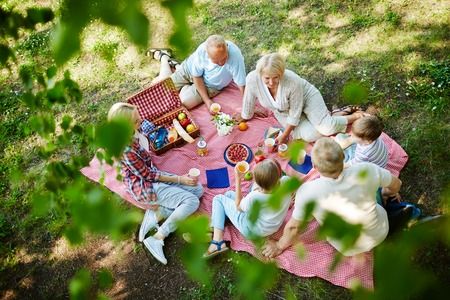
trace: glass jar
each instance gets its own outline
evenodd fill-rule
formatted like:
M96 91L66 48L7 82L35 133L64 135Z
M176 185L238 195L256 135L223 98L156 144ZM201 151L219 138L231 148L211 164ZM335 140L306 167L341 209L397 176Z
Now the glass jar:
M207 144L204 138L201 137L197 143L197 154L200 156L206 156L208 153Z
M285 158L287 154L288 146L285 144L280 144L278 147L278 153L279 157L284 158Z

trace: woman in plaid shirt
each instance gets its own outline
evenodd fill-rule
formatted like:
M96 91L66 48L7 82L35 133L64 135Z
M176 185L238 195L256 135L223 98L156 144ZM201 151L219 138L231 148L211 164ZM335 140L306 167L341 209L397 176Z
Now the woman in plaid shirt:
M108 114L108 121L118 117L129 119L134 125L135 129L135 133L132 144L126 147L121 162L123 177L128 191L136 201L147 204L149 208L146 212L139 233L139 238L144 244L154 257L162 263L166 265L167 261L163 252L164 240L170 233L176 230L176 222L184 219L196 211L199 205L199 199L203 193L202 185L197 183L197 179L194 179L185 175L181 176L161 171L154 166L151 159L150 153L142 147L139 141L141 133L137 131L142 121L135 105L120 102L113 105ZM161 216L167 218L160 227L158 221L155 212L157 209ZM157 228L157 232L154 235L144 239L146 234L153 228Z

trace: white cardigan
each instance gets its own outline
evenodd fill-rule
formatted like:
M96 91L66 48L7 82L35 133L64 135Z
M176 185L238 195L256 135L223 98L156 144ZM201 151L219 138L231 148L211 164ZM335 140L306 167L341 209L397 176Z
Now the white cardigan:
M267 88L263 82L260 75L255 70L249 73L246 78L246 85L243 99L242 118L246 119L250 119L253 117L256 99L258 99L261 106L271 110L276 114L285 115L288 124L295 126L299 124L303 109L306 101L319 91L310 83L293 72L286 69L283 76L280 81L275 99L278 107L274 105L271 95L267 92Z

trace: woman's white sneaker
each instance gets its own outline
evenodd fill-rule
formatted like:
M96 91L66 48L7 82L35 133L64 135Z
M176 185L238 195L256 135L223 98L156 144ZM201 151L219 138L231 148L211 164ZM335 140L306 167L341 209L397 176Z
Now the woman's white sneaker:
M145 235L153 228L157 227L158 225L157 221L156 214L154 211L149 209L145 213L141 226L140 225L139 235L138 240L139 238L139 242L141 242L145 239Z
M146 239L143 242L146 247L155 258L159 261L164 264L167 264L167 259L166 259L163 251L164 241L159 239L157 239L152 236L151 236Z

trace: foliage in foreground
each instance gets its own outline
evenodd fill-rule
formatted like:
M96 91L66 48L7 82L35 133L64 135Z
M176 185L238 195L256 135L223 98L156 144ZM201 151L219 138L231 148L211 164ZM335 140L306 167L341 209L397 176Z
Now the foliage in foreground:
M65 218L68 214L71 223L63 225L66 237L74 244L82 242L85 230L96 233L107 234L114 238L120 238L137 224L141 216L134 211L124 213L104 190L86 183L77 171L88 162L85 153L99 146L111 152L106 159L119 153L128 140L129 131L118 124L102 124L98 126L78 124L75 119L68 115L56 117L64 106L82 101L81 91L68 73L49 65L42 69L32 68L26 65L19 68L23 85L17 98L22 101L21 109L28 111L33 117L23 120L28 124L19 129L16 124L10 124L11 130L16 131L17 136L40 136L42 140L41 146L36 148L38 158L46 162L45 173L41 174L45 187L31 197L34 213L38 216L51 214L53 218ZM378 251L376 263L378 287L375 292L358 289L355 295L362 298L386 299L395 288L396 298L406 298L435 289L433 275L417 268L409 258L418 252L423 242L430 243L439 241L450 243L448 219L445 224L440 224L435 231L428 226L415 228L402 236L398 242L384 245ZM65 19L64 9L61 13L61 21L56 30L56 38L53 43L55 51L55 61L61 64L79 50L79 35L89 18L99 17L106 23L121 26L127 31L134 42L139 45L146 45L147 33L143 30L135 30L139 27L148 28L148 22L144 21L137 1L131 1L129 12L132 16L136 16L140 24L130 24L123 22L123 15L127 10L118 13L107 11L98 12L96 7L86 2L77 3L76 14L82 22L78 23L77 19ZM273 286L277 270L273 265L233 258L238 279L237 289L242 296L265 296L261 294L255 295L254 291L262 287L266 290ZM184 254L186 267L194 278L207 285L211 283L211 274L207 272L209 266L199 257L204 248L190 249L188 245ZM106 289L110 284L92 284L92 278L86 270L80 270L71 283L69 288L73 298L83 298L90 293L89 288L96 285ZM427 104L434 113L441 114L448 109L448 102L443 101L440 94L428 94L426 89L420 90L420 80L410 85L417 95L427 94ZM14 23L19 27L30 29L29 20L48 22L53 16L50 10L29 10L20 22ZM429 65L429 71L421 75L431 78L444 78L440 87L448 87L448 64L435 68ZM190 219L186 230L192 233L194 239L199 239L206 232L205 219ZM11 174L19 185L28 185L27 180L36 174L20 169L21 161L15 163L17 169ZM188 51L185 35L187 29L186 24L180 24L176 27L182 34L175 35L173 43L180 46L179 51ZM14 56L14 49L2 44L0 55L0 62L8 64ZM173 16L182 16L191 1L182 1L170 7ZM117 135L114 143L109 139L102 139L112 132L116 133L119 128L123 128L123 134ZM70 158L60 159L63 153L76 144L78 151L70 154ZM1 236L7 234L5 217L0 215ZM368 18L361 18L354 21L357 26L366 26ZM68 49L58 46L66 43L68 35L75 35L76 39L67 44ZM2 36L17 37L17 30L1 32ZM12 11L1 10L3 14L19 19L19 14ZM71 8L76 1L66 1L67 8ZM175 4L175 1L163 1L166 5ZM395 274L407 274L410 276L400 276ZM100 223L98 215L103 216ZM356 95L364 94L356 91Z

